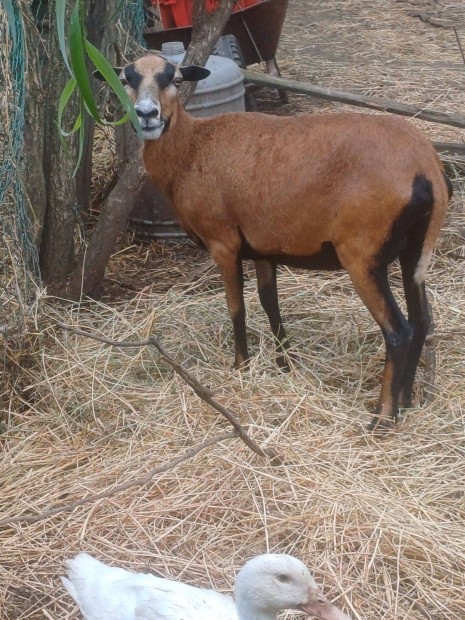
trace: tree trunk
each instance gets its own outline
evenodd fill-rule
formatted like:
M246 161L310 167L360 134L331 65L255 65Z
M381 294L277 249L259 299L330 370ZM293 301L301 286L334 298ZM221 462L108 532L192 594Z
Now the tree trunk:
M40 263L43 281L54 286L54 292L61 292L74 264L75 226L81 212L88 209L91 183L94 122L88 115L84 115L85 123L83 157L75 178L73 174L77 159L77 147L78 139L76 135L65 140L71 156L68 158L62 147L56 125L58 102L63 88L70 77L63 61L57 40L55 16L55 0L40 4L41 11L32 14L30 1L22 0L21 4L26 32L28 54L27 91L24 137L25 144L24 155L28 172L24 182L33 225L34 240L40 248ZM114 43L118 38L115 21L109 22L120 4L120 0L87 0L86 5L86 36L96 47L100 47L104 36L110 35ZM64 127L69 129L74 123L78 110L77 100L73 99L68 103L63 120ZM74 2L68 2L65 19L68 24ZM99 85L95 85L95 94Z
M32 227L32 236L35 247L39 249L47 203L46 186L43 163L44 151L44 91L41 76L45 59L45 51L43 46L37 45L40 35L29 6L29 2L21 2L20 6L23 17L27 55L27 63L28 69L25 73L26 83L24 138L24 144L23 153L27 174L23 175L26 202Z
M66 140L71 157L64 152L56 125L58 102L63 89L70 77L61 55L56 29L54 2L50 1L49 6L50 38L49 43L49 65L46 86L46 98L44 102L44 134L46 138L44 146L43 167L46 186L46 209L40 254L40 263L43 280L60 288L66 280L74 261L74 230L78 209L76 194L76 182L72 175L77 159L77 138L76 134ZM68 128L73 125L78 112L78 103L70 100L63 118L64 126ZM69 3L66 10L66 18L68 21L73 5Z
M80 299L83 295L96 299L100 297L106 267L120 232L125 224L145 181L145 172L142 160L140 156L141 143L130 125L126 124L120 131L124 133L119 138L124 141L127 160L124 165L123 171L117 184L110 194L103 208L83 257L70 276L67 296L73 299Z

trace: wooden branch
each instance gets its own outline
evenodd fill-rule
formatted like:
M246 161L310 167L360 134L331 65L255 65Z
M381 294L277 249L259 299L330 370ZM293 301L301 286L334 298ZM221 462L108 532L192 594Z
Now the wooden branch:
M233 438L237 436L235 432L226 432L215 436L196 445L183 454L168 462L152 469L145 476L117 485L111 489L98 493L89 495L79 500L58 506L38 514L24 514L0 520L0 527L4 527L10 525L21 522L35 523L60 513L65 512L69 512L80 506L100 500L109 498L130 488L137 486L144 486L151 482L155 475L166 472L174 468L178 465L194 457L201 451L210 446L222 441Z
M318 98L381 111L422 119L427 121L461 128L465 128L465 117L455 114L449 114L438 111L425 109L391 100L363 96L330 88L325 88L309 83L305 83L271 76L247 70L243 70L245 82L308 95Z
M191 41L184 60L183 64L195 64L204 65L221 35L228 20L236 0L222 0L214 12L210 14L207 13L205 0L194 0L193 5L193 27ZM181 100L184 105L188 102L195 90L196 83L186 82L181 89Z
M140 152L140 145L135 134L131 138L130 144L135 146L131 149L132 157L125 167L116 185L110 193L103 207L85 252L78 263L70 274L67 293L67 297L73 299L79 299L83 296L88 296L95 299L99 298L106 267L119 235L134 205L144 181L144 168ZM132 132L132 127L125 127L126 134Z
M119 347L142 347L151 345L156 347L164 361L171 366L176 373L180 375L199 397L225 417L235 430L237 437L241 439L253 452L262 457L270 457L272 465L281 463L280 457L270 448L263 449L247 434L246 430L228 410L212 398L213 392L204 386L190 373L171 357L167 353L162 347L157 339L154 337L141 341L114 341L104 337L94 335L82 330L65 325L57 322L57 326L70 332L87 337L112 346Z

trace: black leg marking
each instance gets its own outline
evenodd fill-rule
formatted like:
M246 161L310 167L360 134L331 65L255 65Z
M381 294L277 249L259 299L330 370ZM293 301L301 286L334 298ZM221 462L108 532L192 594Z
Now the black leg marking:
M379 321L385 342L386 350L385 369L380 397L374 417L369 426L369 430L374 430L380 426L387 426L385 414L381 420L381 415L385 413L384 409L387 404L391 416L396 421L398 417L399 400L405 369L411 346L413 330L396 303L389 285L387 274L387 266L373 270L371 274L381 297L384 301L388 316L383 318L385 323Z
M424 282L418 283L414 277L417 263L412 261L409 256L401 253L400 260L405 294L408 312L408 320L413 330L413 336L411 345L404 372L399 400L400 407L409 407L411 404L411 397L416 371L424 344L431 324Z
M381 294L389 308L388 322L391 327L387 329L380 323L386 343L386 369L391 376L389 381L393 416L397 418L399 405L403 407L409 406L415 373L429 326L429 318L424 283L418 283L414 277L417 266L421 258L424 240L429 227L434 206L432 182L423 175L417 175L412 184L412 197L392 226L390 234L375 258L376 262L380 267L372 271L373 278L377 283ZM400 260L405 294L408 312L408 322L404 317L394 300L387 281L387 265L398 256ZM386 397L384 379L377 414L369 427L374 428L379 424L379 415L382 402Z
M412 184L412 193L410 202L406 205L392 225L390 233L376 256L376 262L380 265L387 265L391 263L398 257L400 253L406 251L412 254L416 251L419 260L421 255L422 245L431 220L434 204L433 190L431 181L422 175L416 175ZM412 236L416 238L412 244Z
M276 341L276 350L277 354L276 361L278 365L282 370L286 371L290 370L285 353L289 346L280 313L278 299L276 275L276 264L266 259L256 259L254 262L257 278L258 291L261 304L268 317L270 325Z

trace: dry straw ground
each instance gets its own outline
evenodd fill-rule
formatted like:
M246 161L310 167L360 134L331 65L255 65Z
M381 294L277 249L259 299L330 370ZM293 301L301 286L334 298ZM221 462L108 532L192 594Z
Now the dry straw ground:
M64 559L83 549L109 562L229 591L235 570L250 556L268 550L294 553L306 561L331 598L357 620L461 620L465 617L464 370L465 328L464 243L464 167L452 160L450 171L455 181L456 197L427 281L437 329L427 348L436 355L436 372L425 375L424 365L420 368L413 410L404 413L398 430L378 439L365 431L378 392L384 349L379 330L356 296L346 275L280 271L281 304L297 358L293 372L284 376L274 369L272 341L251 280L246 285L250 337L254 357L249 373L231 372L232 344L223 291L214 272L188 285L189 264L178 266L178 283L163 294L148 286L127 302L69 307L43 299L36 321L37 348L23 377L22 389L4 415L0 477L2 518L40 513L102 491L110 496L32 523L18 522L0 528L0 606L4 620L33 619L66 620L80 616L59 582ZM314 19L305 2L292 2L283 36L282 65L317 72L328 85L368 91L421 104L427 92L437 106L463 113L463 73L438 71L435 62L460 62L450 31L407 16L407 4L381 1L325 2L334 10L332 24ZM205 449L194 458L156 477L148 484L116 493L115 486L135 480L206 439L224 431L227 424L192 392L150 348L118 349L56 328L57 321L114 339L143 339L154 333L176 359L214 390L216 399L234 411L260 445L276 447L284 463L275 467L251 453L238 439L229 439ZM381 56L394 83L388 88L378 88L372 66ZM119 255L111 269L132 273L133 267ZM399 59L417 81L410 92ZM449 130L421 125L446 140ZM317 45L333 49L334 57L317 55ZM410 66L414 59L424 64L421 77ZM392 274L397 294L401 283L396 265ZM293 97L290 104L298 111L303 98ZM173 268L173 254L168 254L167 276ZM300 52L296 46L308 46L304 61ZM434 374L434 388L427 384Z

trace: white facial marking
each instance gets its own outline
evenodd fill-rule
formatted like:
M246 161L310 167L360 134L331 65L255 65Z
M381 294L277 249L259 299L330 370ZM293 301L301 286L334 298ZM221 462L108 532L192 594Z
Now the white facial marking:
M160 112L160 106L158 102L156 102L151 98L144 98L142 99L138 99L134 105L135 109L143 114L150 114L156 111L159 116Z
M142 138L145 140L154 140L158 139L161 135L163 131L165 123L161 122L158 126L151 129L144 129L143 131Z

